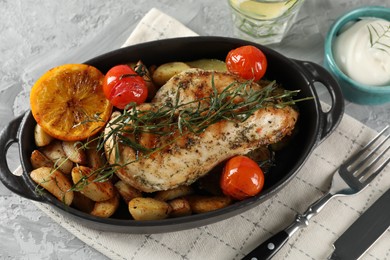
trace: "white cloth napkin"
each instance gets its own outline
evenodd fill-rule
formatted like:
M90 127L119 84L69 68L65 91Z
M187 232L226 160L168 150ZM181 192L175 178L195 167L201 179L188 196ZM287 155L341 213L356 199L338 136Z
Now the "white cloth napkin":
M342 162L374 136L375 132L349 116L345 115L341 123L331 136L317 147L294 179L272 198L253 209L221 222L189 230L164 234L140 235L103 232L88 228L79 223L68 218L52 207L42 203L35 203L38 207L67 230L86 243L110 258L117 259L240 259L260 243L289 224L294 218L297 213L303 213L309 205L320 197L329 187L332 173ZM330 202L319 215L311 219L309 226L293 236L277 255L274 259L326 259L332 251L332 244L346 229L355 220L378 198L390 187L390 167L386 167L384 171L362 192L357 195L335 199ZM124 45L125 46L145 41L182 36L192 36L196 34L172 18L153 8L141 21ZM390 233L388 229L384 234L365 255L363 259L390 259Z
M123 45L123 47L149 41L169 38L191 36L197 36L199 35L192 31L175 19L169 16L155 8L152 8L141 20L129 37Z

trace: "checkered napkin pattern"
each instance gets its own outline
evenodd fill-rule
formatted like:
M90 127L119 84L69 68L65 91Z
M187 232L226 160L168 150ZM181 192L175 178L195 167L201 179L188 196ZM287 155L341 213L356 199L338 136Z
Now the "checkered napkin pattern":
M273 197L255 208L236 216L217 223L193 229L169 233L144 235L115 233L98 231L86 227L78 222L68 218L52 207L42 203L34 202L37 206L60 225L84 242L112 259L203 259L240 259L260 243L292 222L296 214L304 212L308 206L326 192L330 185L332 174L343 161L369 141L377 133L346 114L340 124L330 136L315 149L295 178L285 187ZM362 192L353 196L336 198L329 202L320 214L312 218L308 227L296 233L276 255L274 259L325 259L332 253L332 243L378 198L390 187L390 169L388 165L383 172ZM192 36L196 34L174 19L156 9L152 9L140 22L126 42L124 46L151 40L184 36ZM363 259L390 259L390 233L388 229L384 234L363 257Z

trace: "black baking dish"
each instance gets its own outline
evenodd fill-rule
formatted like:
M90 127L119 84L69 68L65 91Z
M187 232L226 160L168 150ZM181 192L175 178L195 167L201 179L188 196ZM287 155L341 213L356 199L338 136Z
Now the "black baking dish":
M260 194L254 197L231 205L222 209L206 213L177 218L154 221L139 221L112 218L106 219L92 216L67 206L49 194L39 195L35 192L36 185L29 177L32 167L30 161L31 152L35 149L33 133L36 122L29 111L14 120L2 130L0 137L0 179L7 188L19 195L32 200L46 203L58 209L64 214L91 228L107 231L133 233L154 233L169 232L193 228L223 220L241 213L258 205L271 197L288 183L296 174L305 162L315 147L322 141L336 128L342 117L344 109L344 101L338 84L335 80L323 67L311 62L289 59L269 48L246 41L237 39L220 37L186 37L154 41L119 49L84 62L96 67L105 73L114 65L141 60L147 65L160 64L171 61L189 61L204 58L214 58L224 60L229 51L242 45L255 45L263 51L268 61L267 78L273 79L282 84L284 88L293 90L297 89L301 90L297 98L313 97L312 100L297 103L300 113L300 117L297 124L299 130L287 147L276 154L276 164L268 175L264 189ZM18 143L23 176L16 176L11 173L7 164L7 151L10 145L14 142ZM323 111L314 86L314 82L320 82L326 87L331 97L332 103L329 110Z

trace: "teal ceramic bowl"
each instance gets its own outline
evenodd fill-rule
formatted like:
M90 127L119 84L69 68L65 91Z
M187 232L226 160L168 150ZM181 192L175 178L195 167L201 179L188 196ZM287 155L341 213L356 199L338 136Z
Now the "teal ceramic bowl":
M372 86L359 83L349 77L341 71L335 61L332 50L335 38L339 35L340 30L348 23L360 21L362 17L372 17L381 18L386 20L390 20L390 8L378 6L366 6L355 9L345 14L335 21L331 27L326 37L325 44L325 50L324 65L335 77L338 81L342 89L345 99L355 103L369 105L376 105L390 102L390 85L384 86Z

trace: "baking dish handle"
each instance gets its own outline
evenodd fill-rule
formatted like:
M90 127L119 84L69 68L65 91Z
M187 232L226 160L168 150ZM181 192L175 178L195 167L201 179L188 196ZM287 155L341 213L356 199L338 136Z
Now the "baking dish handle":
M18 143L17 133L23 118L23 114L13 120L1 131L0 136L0 180L8 189L22 197L36 201L43 201L43 197L35 193L24 181L23 177L21 176L14 175L11 171L8 166L7 159L7 153L10 146L14 143Z
M331 98L332 103L330 109L326 111L321 110L321 115L323 123L320 135L320 140L323 140L330 135L340 122L342 118L344 111L344 98L340 87L337 81L326 69L319 65L315 63L307 61L301 61L295 60L300 67L301 67L310 75L311 83L320 82L325 86L328 91Z

